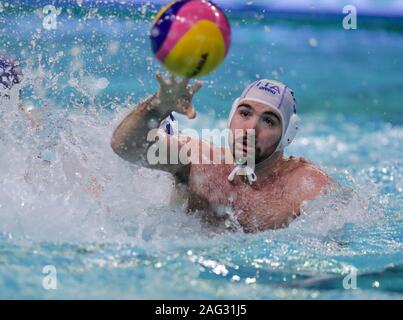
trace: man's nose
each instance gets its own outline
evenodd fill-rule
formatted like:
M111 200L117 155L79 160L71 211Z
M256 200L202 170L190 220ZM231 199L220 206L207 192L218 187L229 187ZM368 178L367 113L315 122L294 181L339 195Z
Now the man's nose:
M259 128L259 123L257 118L251 118L245 125L243 129L243 134L244 136L248 136L248 138L251 138L255 140L257 139Z
M259 129L259 118L257 117L253 117L252 121L251 119L252 124L251 122L251 127L250 129L254 130L254 131L257 136L257 133Z
M246 131L247 130L257 130L258 126L259 119L256 117L250 117L249 121L248 121L244 124L244 128L242 128Z

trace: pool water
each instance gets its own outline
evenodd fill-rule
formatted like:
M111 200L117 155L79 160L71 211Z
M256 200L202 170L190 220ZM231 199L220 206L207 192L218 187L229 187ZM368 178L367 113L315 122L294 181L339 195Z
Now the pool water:
M281 80L294 89L303 126L296 140L287 150L286 155L303 156L317 164L345 188L306 204L302 215L287 228L252 234L237 232L213 233L202 226L198 218L171 204L172 179L168 174L140 168L122 161L111 150L109 144L113 130L132 105L154 92L158 87L152 73L162 68L152 56L148 36L151 16L157 7L134 5L127 10L118 8L79 7L74 3L64 6L57 30L49 31L42 27L43 14L38 6L2 7L0 18L0 49L17 57L24 67L24 99L35 105L42 124L41 130L33 131L14 103L0 105L0 299L106 299L403 299L403 185L402 181L403 169L403 25L401 21L366 18L359 30L347 31L341 27L340 17L330 17L326 20L283 15L271 17L266 11L257 17L253 14L227 11L232 27L232 47L223 65L202 81L206 83L194 101L199 116L193 122L178 115L180 126L195 128L224 128L232 101L247 84L261 77ZM48 291L44 285L44 266L54 266L57 273L57 289Z

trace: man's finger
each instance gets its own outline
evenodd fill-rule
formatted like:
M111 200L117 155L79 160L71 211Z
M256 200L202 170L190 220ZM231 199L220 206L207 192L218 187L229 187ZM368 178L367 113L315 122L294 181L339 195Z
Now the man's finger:
M192 93L194 94L200 90L200 89L203 85L204 84L200 81L196 81L196 82L197 83L193 84L192 89Z
M172 73L170 73L170 78L171 84L176 83L176 75Z
M156 78L159 83L161 87L164 86L165 86L165 82L163 78L161 73L159 71L155 73L156 77Z
M190 107L186 110L186 114L189 119L193 119L195 118L197 114L196 111L192 105L190 105Z
M188 118L192 119L196 116L196 112L194 108L189 100L181 99L183 100L180 100L177 106L178 108L176 111L182 114L187 115Z
M186 77L182 79L180 83L181 86L185 88L188 86L190 79L191 78L186 78Z

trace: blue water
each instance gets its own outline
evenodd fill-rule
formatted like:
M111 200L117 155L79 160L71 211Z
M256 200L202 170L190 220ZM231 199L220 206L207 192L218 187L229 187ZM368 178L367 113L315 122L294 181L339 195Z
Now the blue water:
M113 129L134 104L158 89L152 73L161 68L152 56L147 34L151 17L157 8L136 6L125 13L82 8L72 5L69 13L64 7L56 32L42 29L42 15L31 8L3 8L0 17L0 49L18 57L24 68L24 100L35 105L42 116L43 130L33 132L15 105L1 106L0 131L0 299L124 298L218 299L403 299L402 211L403 65L403 30L401 20L369 19L356 31L342 30L340 16L323 20L284 15L273 17L265 13L258 17L229 12L233 34L232 46L224 65L204 79L205 85L194 101L199 116L193 121L178 117L182 126L196 128L223 128L232 101L248 83L259 77L279 79L294 89L303 123L299 136L287 151L288 155L303 156L313 161L341 184L354 190L346 189L308 203L302 215L286 229L250 234L240 232L217 234L203 228L197 217L186 215L182 209L168 204L173 182L169 175L136 167L121 160L110 150L109 143ZM57 271L57 290L43 289L43 267L53 265ZM343 289L343 279L352 267L357 269L357 290Z

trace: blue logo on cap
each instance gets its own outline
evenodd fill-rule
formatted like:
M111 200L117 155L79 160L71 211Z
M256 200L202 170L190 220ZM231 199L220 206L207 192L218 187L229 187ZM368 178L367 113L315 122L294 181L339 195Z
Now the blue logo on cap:
M272 84L269 82L268 82L263 86L261 86L261 82L259 82L255 85L257 86L259 90L263 90L269 92L273 94L280 94L280 88L276 85Z

